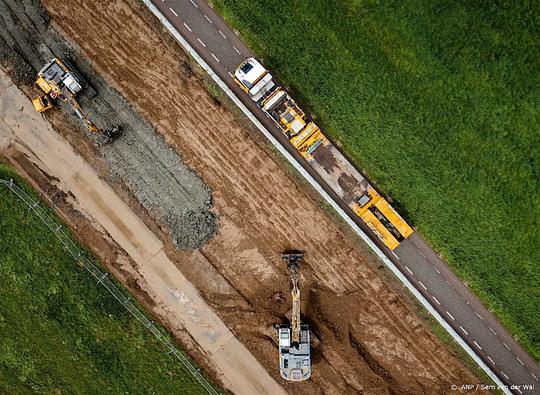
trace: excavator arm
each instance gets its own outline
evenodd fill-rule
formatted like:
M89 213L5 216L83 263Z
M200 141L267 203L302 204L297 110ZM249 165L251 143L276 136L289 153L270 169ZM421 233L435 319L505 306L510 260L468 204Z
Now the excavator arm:
M301 329L300 312L301 308L300 303L300 291L298 279L298 263L303 260L303 253L287 253L282 255L283 260L285 260L291 273L291 292L292 302L291 325L291 337L292 343L298 345L300 342L300 333Z
M63 62L59 58L54 58L39 71L36 83L45 94L34 99L33 102L36 111L43 112L52 107L52 100L60 99L69 105L80 119L84 126L89 132L100 134L103 138L102 143L108 143L112 141L121 134L118 125L111 129L101 129L94 125L86 115L82 109L76 98L77 93L82 89L82 87L73 71Z
M278 325L279 350L280 358L280 374L284 379L292 381L300 381L309 379L311 372L310 337L309 326L301 323L300 310L301 305L300 300L300 290L298 274L299 268L299 264L303 259L303 253L295 251L290 253L287 252L282 254L282 259L286 262L291 275L291 284L292 310L290 324L284 324Z
M102 143L105 144L112 142L121 133L118 126L116 126L111 129L101 129L95 126L86 115L82 109L76 98L68 93L63 95L63 99L67 102L74 111L81 121L87 130L92 133L97 133L102 135L103 139Z

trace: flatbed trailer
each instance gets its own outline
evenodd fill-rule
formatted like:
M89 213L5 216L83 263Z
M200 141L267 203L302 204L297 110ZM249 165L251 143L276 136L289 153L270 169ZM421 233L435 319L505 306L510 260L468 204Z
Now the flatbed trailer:
M343 201L371 230L390 250L394 250L401 242L412 234L413 230L407 223L376 190L367 180L333 144L313 121L309 119L291 96L280 86L274 82L270 73L255 58L247 58L236 70L234 79L242 88L252 98L268 117L272 119L287 137L289 141L315 171Z

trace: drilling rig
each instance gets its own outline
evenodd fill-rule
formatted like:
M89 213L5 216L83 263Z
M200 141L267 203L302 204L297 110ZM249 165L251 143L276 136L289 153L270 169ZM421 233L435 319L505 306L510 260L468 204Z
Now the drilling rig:
M280 374L285 380L294 381L301 381L309 379L311 375L310 338L309 325L301 323L300 310L300 290L298 278L299 263L303 260L303 253L297 252L291 253L282 253L282 259L286 262L291 275L291 285L292 307L291 319L289 324L282 324L278 326Z

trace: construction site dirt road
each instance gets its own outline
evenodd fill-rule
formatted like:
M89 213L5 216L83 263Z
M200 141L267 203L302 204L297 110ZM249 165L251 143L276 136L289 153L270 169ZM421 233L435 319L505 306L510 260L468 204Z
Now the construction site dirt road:
M262 393L272 395L285 393L278 383L267 374L264 369L235 337L166 255L163 250L163 244L107 183L100 179L92 167L80 157L66 141L60 137L44 119L37 117L31 105L26 98L11 82L4 73L0 70L0 149L7 148L5 155L27 176L36 172L56 178L55 188L71 198L84 218L117 243L117 249L126 252L115 258L117 269L123 271L122 278L128 273L147 294L147 298L153 302L155 308L171 325L182 325L198 345L208 361L219 374L220 382L226 388L237 393ZM43 187L35 179L34 184ZM160 287L152 286L160 283Z
M48 117L55 127L123 198L162 241L166 255L196 288L221 319L274 378L278 378L275 332L271 325L283 322L291 305L287 295L288 273L279 256L280 250L298 248L307 252L301 276L304 298L303 311L313 333L313 377L299 387L283 383L285 388L296 393L364 393L368 394L451 393L451 384L479 382L457 359L453 352L436 338L417 314L416 307L348 230L327 212L298 179L287 171L280 160L265 144L259 134L240 124L237 118L208 92L204 82L180 48L157 25L147 23L154 17L136 0L98 1L44 1L54 28L49 27L48 18L35 0L22 2L1 0L2 15L11 15L13 26L0 32L3 39L0 63L18 86L28 94L36 70L44 59L28 59L40 43L51 47L63 41L59 34L47 42L56 29L80 46L81 53L73 46L67 54L60 48L52 48L57 56L67 55L96 89L105 106L112 106L127 126L129 144L119 139L111 148L127 155L130 146L138 155L128 155L129 160L110 160L109 148L96 148L75 123L67 123L68 114L57 112ZM173 298L159 306L143 295L158 291L164 284L156 277L143 292L136 278L120 275L128 270L108 254L98 253L104 245L78 232L79 236L93 247L106 264L173 333L218 380L222 379L196 350L183 328L160 312L178 302ZM201 205L184 215L188 218L199 212L203 219L185 223L211 224L191 226L199 236L196 240L174 237L175 225L159 207L159 200L141 198L141 189L157 199L165 195L171 209L193 194L204 197ZM31 170L22 150L10 144L8 155L29 178L45 175ZM147 156L150 149L152 168L163 169L149 174L139 160L140 155ZM162 186L161 174L167 175L167 186L186 190L178 193ZM130 183L126 175L145 181L142 189L137 182ZM95 109L94 118L105 122L108 118ZM189 182L176 178L179 173L189 175ZM24 37L15 37L19 27L24 26ZM129 126L134 118L145 122ZM155 142L141 145L148 138ZM74 205L84 212L78 201ZM91 111L91 103L83 102Z

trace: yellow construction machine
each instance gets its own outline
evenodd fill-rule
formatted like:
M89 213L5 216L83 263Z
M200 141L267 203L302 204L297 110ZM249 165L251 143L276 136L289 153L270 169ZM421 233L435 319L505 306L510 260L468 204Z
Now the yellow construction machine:
M291 284L292 310L290 324L282 324L278 326L279 357L280 363L280 373L283 378L290 381L301 381L309 379L311 375L310 336L309 327L305 324L301 324L300 309L300 289L298 279L298 274L299 264L303 259L303 253L296 251L295 252L283 253L281 258L286 262L291 274Z
M88 131L99 134L103 137L102 143L110 143L121 134L118 125L110 129L101 129L95 126L89 119L83 111L76 98L77 94L82 90L82 86L76 75L64 62L57 58L52 58L39 72L36 84L45 93L33 99L33 104L36 110L41 113L53 107L54 100L60 100L68 104L74 111Z
M383 197L381 197L373 187L369 186L366 193L359 198L352 206L352 209L388 247L390 250L394 250L400 243L404 239L409 237L414 231L390 205Z

